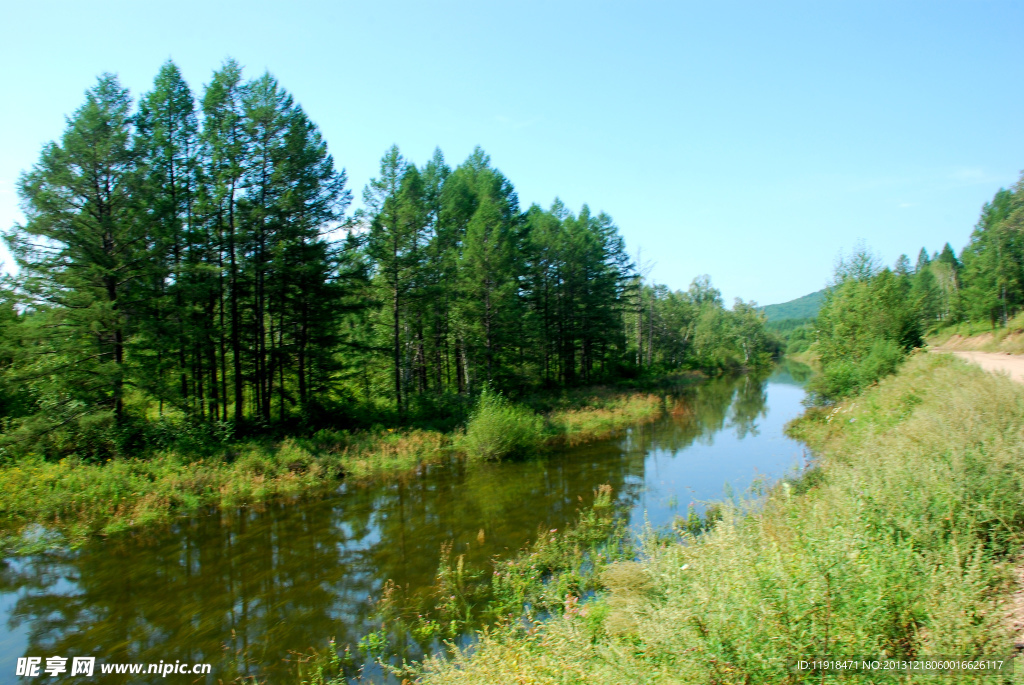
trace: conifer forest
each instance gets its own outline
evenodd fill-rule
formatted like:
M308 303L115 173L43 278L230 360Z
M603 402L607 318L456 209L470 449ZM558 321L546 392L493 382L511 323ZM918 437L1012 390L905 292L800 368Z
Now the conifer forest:
M99 77L60 135L22 176L19 190L27 220L5 234L18 271L5 280L2 331L4 450L60 455L77 450L105 458L147 438L146 425L203 424L232 435L398 424L444 415L486 387L515 397L529 391L589 384L682 368L718 370L762 365L774 351L755 304L738 301L728 310L708 277L699 277L685 293L647 282L611 217L588 208L521 206L514 187L480 147L454 168L438 149L422 166L404 157L396 145L385 151L357 209L344 171L308 114L269 73L248 81L235 61L228 61L196 92L169 61L137 102L112 74Z

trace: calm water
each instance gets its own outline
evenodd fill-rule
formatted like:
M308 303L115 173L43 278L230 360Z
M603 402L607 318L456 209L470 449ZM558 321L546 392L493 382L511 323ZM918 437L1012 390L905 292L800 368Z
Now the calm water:
M779 368L768 378L719 378L683 392L685 409L652 424L632 428L617 437L522 463L466 467L457 463L434 468L415 480L365 486L345 485L328 498L223 512L181 520L169 528L98 540L81 549L8 560L0 564L0 682L55 682L55 678L16 679L16 659L27 656L95 656L99 662L213 662L211 683L248 673L261 673L275 683L288 681L290 653L325 644L332 635L341 643L353 642L372 628L373 603L388 578L413 591L432 585L442 543L449 541L468 564L483 568L493 556L508 554L528 543L539 528L562 528L573 521L579 506L588 506L598 485L608 483L629 511L631 523L639 529L645 517L655 526L666 524L693 503L723 498L727 486L741 494L758 478L770 480L803 465L804 449L781 433L784 424L802 412L803 380L794 370ZM137 676L131 682L193 682L193 676L172 675L147 681ZM102 682L100 675L79 682Z

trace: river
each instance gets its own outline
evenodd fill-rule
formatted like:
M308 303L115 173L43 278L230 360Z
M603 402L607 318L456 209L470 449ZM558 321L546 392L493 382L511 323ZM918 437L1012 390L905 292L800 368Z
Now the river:
M210 662L214 670L207 681L189 676L63 679L59 682L214 682L257 673L271 682L287 682L293 656L334 636L340 644L352 643L372 628L374 602L387 579L412 590L432 586L442 544L450 542L471 568L485 568L493 556L510 554L529 542L539 529L560 529L572 523L579 508L589 506L599 485L609 484L637 531L648 521L655 528L728 493L745 493L757 479L768 482L804 465L805 448L782 433L784 424L802 413L806 367L781 366L768 376L722 377L683 390L676 411L653 423L635 426L610 439L562 449L530 461L469 466L457 461L430 468L415 478L367 484L345 484L328 496L186 517L169 526L97 539L82 547L5 560L0 567L0 683L31 682L14 676L18 656L49 656L96 656L98 662Z

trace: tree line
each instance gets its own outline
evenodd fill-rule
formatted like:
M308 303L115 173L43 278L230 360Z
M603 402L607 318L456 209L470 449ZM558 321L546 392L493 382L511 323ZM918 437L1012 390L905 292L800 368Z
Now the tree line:
M893 370L907 352L923 344L924 336L963 322L985 323L992 327L1007 325L1024 307L1024 173L1012 189L999 189L992 201L985 204L969 240L958 257L948 242L942 250L930 253L923 247L913 263L906 254L900 256L892 268L884 266L864 247L839 264L815 324L816 346L824 372L813 384L824 399L858 391Z
M58 140L44 147L38 162L19 181L27 221L4 236L19 270L6 280L1 317L4 433L24 440L61 431L121 430L170 416L225 426L232 432L276 426L316 426L371 410L396 420L444 409L445 398L474 395L486 386L509 393L580 384L686 367L724 368L762 363L771 349L753 304L738 302L730 312L705 276L684 293L646 282L626 252L623 240L610 216L583 207L575 213L556 200L550 208L521 208L514 186L479 148L453 169L439 150L420 167L391 147L362 194L363 208L349 215L352 195L315 123L270 74L245 80L237 63L228 60L197 96L172 62L161 67L152 89L135 103L114 75L101 76Z

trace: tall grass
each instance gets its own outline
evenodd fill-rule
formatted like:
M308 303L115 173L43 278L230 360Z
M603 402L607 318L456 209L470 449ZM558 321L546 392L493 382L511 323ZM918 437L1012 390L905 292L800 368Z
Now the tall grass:
M341 478L358 479L409 477L422 465L440 462L461 450L471 459L494 459L528 454L547 442L566 440L573 443L604 437L614 431L661 416L663 402L658 396L599 390L573 392L554 404L546 417L489 392L481 399L464 436L460 430L445 434L434 430L388 429L355 432L322 430L310 437L236 442L166 428L157 448L138 457L100 461L75 455L54 462L33 454L0 465L0 549L29 551L43 544L78 544L94 533L110 534L124 529L158 522L209 506L231 507L325 491ZM20 534L34 524L43 524L53 535L32 537L30 544Z
M722 508L722 519L702 535L690 535L685 524L677 541L650 535L641 561L613 565L604 575L603 594L541 625L497 627L482 633L473 648L425 662L422 683L797 683L807 678L789 669L791 659L815 655L968 656L1008 656L1012 651L1012 630L1003 623L1008 599L1010 570L1021 547L1024 523L1024 388L944 356L914 355L899 372L862 395L827 410L812 410L790 430L820 452L819 466L802 479L781 483L754 509ZM912 682L956 682L943 675L915 674ZM874 676L857 682L909 682L906 676Z
M215 456L192 458L174 450L161 451L145 459L116 459L94 464L71 457L54 463L32 455L0 469L0 541L5 547L29 551L19 533L30 524L42 524L58 537L47 542L78 544L94 533L110 534L127 528L154 523L207 506L231 507L315 492L336 483L339 478L367 478L407 472L418 465L443 458L448 437L431 431L355 433L321 431L309 439L287 439L281 442L257 441L232 444ZM33 546L42 540L32 537Z
M589 397L583 406L576 408L563 408L557 409L548 414L548 422L554 436L571 444L608 436L625 427L654 420L664 414L665 402L660 396L653 394L634 393L625 395L616 393L603 395L597 394Z
M465 434L459 445L471 459L500 460L505 458L525 456L538 447L544 436L544 423L542 418L525 407L512 403L503 396L490 390L484 390L467 425Z

